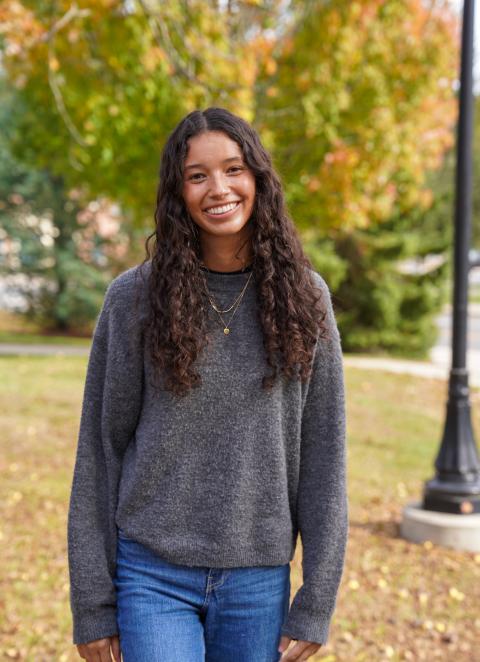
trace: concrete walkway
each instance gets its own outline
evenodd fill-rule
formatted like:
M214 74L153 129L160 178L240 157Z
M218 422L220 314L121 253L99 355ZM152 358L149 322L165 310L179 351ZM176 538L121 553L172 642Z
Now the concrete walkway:
M406 373L424 377L448 380L451 361L451 316L452 312L451 305L447 304L437 319L437 325L439 329L439 336L436 344L429 352L430 361L417 361L405 359L395 359L387 357L370 357L366 355L345 355L344 359L345 365L367 369L377 369L399 373ZM468 327L468 340L467 367L469 371L469 385L480 388L480 303L470 303L468 309L469 316Z
M387 357L371 357L363 355L344 355L344 362L345 366L355 367L365 369L374 369L397 373L410 374L422 377L448 380L450 367L450 350L442 348L436 348L431 353L432 362L395 359ZM480 388L480 352L470 351L468 355L467 363L469 371L469 382L470 386Z
M344 354L344 361L345 366L367 369L374 369L397 373L411 374L416 376L448 380L450 365L450 348L436 346L431 350L431 362L383 357L373 357L365 355ZM65 345L31 344L0 343L0 355L73 356L88 356L90 347L77 347ZM469 381L471 386L480 388L480 351L473 350L468 353Z
M437 319L437 324L440 332L436 345L430 350L430 361L419 361L355 354L344 354L344 362L346 366L368 369L384 370L389 372L410 374L423 377L447 380L449 375L451 356L451 306L447 305ZM50 356L89 356L89 346L84 347L68 345L40 344L0 343L0 354ZM469 304L469 317L467 366L469 370L469 382L471 386L480 388L480 304Z
M64 355L71 356L88 356L90 350L89 346L83 347L78 347L70 345L40 344L4 343L0 343L0 355L20 355L43 356L60 356Z

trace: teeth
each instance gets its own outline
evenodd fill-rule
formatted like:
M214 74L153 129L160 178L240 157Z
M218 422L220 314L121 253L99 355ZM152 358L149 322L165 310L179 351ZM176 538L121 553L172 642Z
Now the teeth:
M214 214L220 214L225 213L231 210L237 206L238 202L237 202L219 207L215 207L205 210L209 213Z

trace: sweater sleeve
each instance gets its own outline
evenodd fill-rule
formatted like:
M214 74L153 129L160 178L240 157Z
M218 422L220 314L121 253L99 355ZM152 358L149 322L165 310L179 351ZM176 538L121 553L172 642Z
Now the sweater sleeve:
M143 357L140 328L128 293L130 289L120 276L112 282L107 290L102 308L96 322L87 369L68 516L68 554L70 581L70 602L73 619L73 644L84 643L117 634L115 589L113 581L115 570L117 535L115 517L122 458L135 429L142 401Z
M325 282L319 275L315 274L320 283L326 312L325 322L328 328L329 339L319 338L315 352L312 371L302 417L300 471L297 504L298 525L302 543L302 562L303 584L294 597L286 620L282 628L282 634L297 640L302 640L325 644L328 638L331 619L336 605L336 598L343 570L348 532L348 508L346 478L346 445L345 396L341 340L334 316L329 289Z

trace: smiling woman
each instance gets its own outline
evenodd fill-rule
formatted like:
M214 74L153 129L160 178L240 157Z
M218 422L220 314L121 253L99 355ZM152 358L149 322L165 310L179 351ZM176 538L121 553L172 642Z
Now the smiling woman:
M220 107L189 113L171 133L162 154L154 230L147 239L145 260L117 277L109 286L95 329L88 368L69 511L68 539L74 643L87 662L107 662L111 655L126 662L278 662L309 659L327 640L344 562L348 525L346 485L345 401L341 344L327 283L312 268L285 208L282 186L257 133L247 122ZM302 539L303 584L290 603L290 569L299 533Z

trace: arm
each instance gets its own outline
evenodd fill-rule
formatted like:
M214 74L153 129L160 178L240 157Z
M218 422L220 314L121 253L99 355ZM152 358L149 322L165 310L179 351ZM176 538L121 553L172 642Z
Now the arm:
M348 506L346 485L345 400L343 366L340 335L335 321L329 290L324 281L319 279L327 314L325 319L328 329L329 339L318 338L311 376L302 417L300 472L297 505L298 524L302 542L303 557L302 561L303 583L293 600L287 620L282 629L282 634L298 640L303 640L323 644L327 642L330 623L336 604L336 597L343 570L348 530Z
M132 308L129 285L121 275L112 282L107 291L102 309L97 320L90 353L84 390L82 410L68 516L68 554L70 578L70 601L73 618L73 644L80 644L117 634L115 591L113 581L115 570L117 533L115 519L119 481L123 454L135 430L141 406L142 390L143 358L140 327Z

